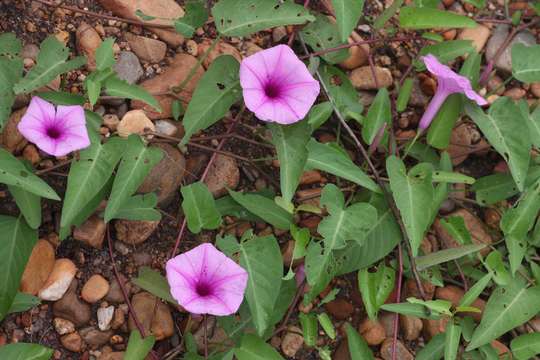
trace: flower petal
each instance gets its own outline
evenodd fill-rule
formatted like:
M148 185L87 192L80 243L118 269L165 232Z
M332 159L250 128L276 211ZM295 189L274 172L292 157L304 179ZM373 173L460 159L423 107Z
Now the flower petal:
M29 141L41 148L40 142L48 139L46 132L46 125L54 122L55 114L55 110L53 105L38 97L33 97L25 113L17 127L20 133ZM47 148L51 149L49 142Z

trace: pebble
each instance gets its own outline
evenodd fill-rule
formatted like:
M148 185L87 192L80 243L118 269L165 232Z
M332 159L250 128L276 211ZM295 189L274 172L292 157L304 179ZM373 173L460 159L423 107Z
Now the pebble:
M392 75L389 69L375 66L374 69L375 75L378 81L378 88L376 85L370 66L362 66L352 71L350 75L350 79L352 84L356 89L365 90L372 90L380 88L385 88L391 86L393 81Z
M111 282L108 293L105 297L106 301L114 303L120 303L124 302L124 297L120 286L115 276ZM132 284L128 281L124 275L118 274L123 283L129 297L132 288Z
M77 270L77 268L71 260L67 259L57 259L54 264L51 272L48 278L38 294L39 298L43 300L54 301L59 300L66 292L74 278Z
M190 39L185 43L186 52L189 54L196 57L198 54L198 45L194 40Z
M170 310L168 305L162 302L154 296L147 292L140 292L132 297L132 305L136 314L144 329L155 336L158 341L172 336L174 332L174 325ZM129 316L128 326L131 331L137 328L131 316Z
M113 335L113 331L100 331L94 327L87 327L79 331L79 332L84 342L88 344L92 349L96 349L99 347L104 345L109 342L110 337Z
M302 348L304 341L302 334L302 330L295 326L290 326L287 329L287 333L283 337L281 343L281 350L287 357L294 358L299 350Z
M114 314L115 314L115 310L114 306L109 306L107 307L102 307L97 310L98 327L101 331L105 331L110 329Z
M81 296L86 302L91 303L95 303L103 298L108 293L109 289L109 283L102 275L96 274L92 275L84 285L81 291Z
M331 315L338 320L345 320L349 318L354 312L354 308L352 304L347 300L342 298L338 298L329 302L324 305L327 312Z
M41 160L41 158L37 149L34 145L30 144L29 144L24 147L23 154L24 159L28 160L32 165L34 165L38 164Z
M58 301L53 304L53 312L54 316L62 318L72 322L76 326L82 326L88 323L91 317L91 310L89 305L78 298L77 293L77 280L73 280L73 281L65 295Z
M396 359L403 360L414 360L414 357L406 347L400 340L397 340L396 345ZM393 339L389 339L385 340L381 346L380 353L381 357L385 360L392 360L393 348Z
M59 335L63 335L71 333L75 331L75 325L71 321L61 318L57 317L53 319L53 324L56 331Z
M0 133L0 144L8 151L12 153L17 153L23 150L27 143L27 141L18 130L17 127L22 117L26 112L26 106L24 108L14 111L10 116L4 126L2 133Z
M420 318L414 316L400 315L400 326L403 333L404 339L408 341L413 341L417 339L420 335L423 328L423 324Z
M486 26L479 24L475 27L471 28L466 28L461 31L458 36L458 40L471 40L474 47L478 53L483 49L492 31Z
M239 51L233 46L223 41L221 41L210 51L202 63L206 70L214 60L218 57L222 55L230 55L240 62L242 61L242 57ZM204 39L198 46L199 60L203 55L209 48L210 48L212 41Z
M448 146L447 151L451 157L452 163L455 166L460 164L467 159L469 155L471 148L470 148L473 142L471 128L470 124L463 122L455 126L452 130L450 141L450 145Z
M160 134L173 137L174 136L178 133L178 127L170 121L168 120L157 120L155 124L156 128L156 132Z
M348 70L352 70L364 65L368 63L368 58L370 50L369 45L366 44L358 46L353 46L348 49L349 57L344 61L340 63L340 66ZM364 39L354 31L348 39L349 44L355 42L363 41Z
M76 228L73 233L73 237L77 240L81 241L92 247L97 249L101 249L104 240L106 228L105 222L101 218L96 215L93 215L88 219L80 226Z
M146 241L155 230L159 224L159 220L155 221L122 220L116 220L115 225L117 239L127 244L136 245Z
M503 52L496 62L495 67L506 72L511 72L512 69L511 64L511 48L517 43L521 43L527 46L531 46L536 44L536 40L534 35L528 31L523 31L518 33ZM487 61L492 60L498 50L502 45L509 33L509 26L505 24L499 24L494 30L492 35L487 44L486 51L486 57Z
M108 352L110 353L103 354L98 357L98 360L124 360L124 352Z
M287 36L287 31L285 27L286 26L278 26L272 29L272 39L274 43L277 43Z
M61 337L60 340L61 344L68 350L74 352L81 352L83 347L83 342L81 337L78 332L75 332L68 334Z
M517 88L511 88L504 92L504 96L510 97L511 98L516 101L521 99L526 95L526 91L524 89L515 87Z
M408 297L422 298L420 292L414 279L408 279L405 283L405 289L404 289L406 296L405 298ZM427 281L422 281L422 284L424 291L427 300L431 300L433 298L435 291L435 286L431 282Z
M96 69L96 63L95 52L102 42L101 38L96 30L90 25L85 22L81 22L76 32L76 42L77 48L80 54L86 56L87 60L87 67L90 72Z
M131 110L126 113L122 118L117 127L118 135L122 137L127 137L131 134L136 134L143 135L146 131L150 131L155 132L155 126L153 122L147 117L146 113L142 110Z
M114 312L113 318L111 324L111 329L116 330L122 327L125 323L125 317L126 315L124 311L119 307Z
M55 263L55 251L52 245L47 240L39 239L34 247L27 263L20 282L20 291L32 295L37 295L39 291L44 285L52 271Z
M130 84L134 84L138 82L142 77L145 74L137 56L133 52L127 51L121 51L117 60L114 66L114 69L120 79L124 80Z
M489 78L487 85L487 89L491 92L495 91L495 94L499 95L503 95L505 91L504 82L499 76L495 75Z
M33 60L37 60L37 56L39 53L39 48L37 45L33 44L26 44L22 49L20 56L23 58L29 58Z
M112 131L115 131L120 121L118 116L115 114L105 114L103 117L103 124L107 127Z
M386 338L386 333L384 328L382 324L377 320L372 320L367 318L360 323L358 331L363 336L366 341L368 345L373 346L381 344Z
M423 319L423 336L428 342L431 338L440 333L444 333L445 331L448 320L449 319L444 317L442 318L437 320L429 319Z
M227 188L234 190L238 186L240 178L240 171L236 159L230 157L222 154L218 154L215 159L215 160L211 165L207 176L205 180L205 183L216 199L228 193Z
M530 83L530 90L533 95L538 98L540 98L540 82Z
M165 43L159 40L154 39L147 37L137 35L130 33L126 33L125 36L132 51L143 61L151 63L159 63L165 58L167 47Z

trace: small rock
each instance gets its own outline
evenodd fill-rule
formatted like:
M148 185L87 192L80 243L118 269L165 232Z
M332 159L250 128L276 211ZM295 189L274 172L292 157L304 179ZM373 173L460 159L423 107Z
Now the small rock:
M85 221L82 225L76 228L73 233L73 237L77 240L81 241L97 249L101 249L104 240L106 228L105 222L101 218L96 215L92 215L89 219Z
M144 74L144 72L138 58L133 52L125 51L121 51L114 67L114 71L115 70L119 78L126 81L130 84L134 84L138 82Z
M42 300L55 301L60 299L65 294L76 274L77 268L71 260L67 259L57 259L55 262L51 272L46 282L39 292L38 295Z
M87 343L92 349L96 349L101 346L109 342L110 337L113 335L113 331L100 331L93 327L87 327L80 330L80 334L85 343Z
M487 85L487 89L491 92L495 92L495 94L499 95L503 95L505 91L505 87L503 81L499 76L495 75L489 78Z
M440 333L444 333L445 331L448 320L448 318L444 317L442 318L437 320L429 319L423 319L423 334L424 338L428 341L433 337L436 335Z
M540 82L537 82L530 84L530 90L535 97L540 98Z
M33 60L37 60L37 56L39 53L39 48L37 45L33 44L26 44L22 49L20 56L23 58L29 58Z
M77 29L76 34L76 43L79 53L87 57L87 66L88 70L92 71L96 69L96 63L95 52L102 42L101 38L95 29L91 26L85 22L82 22Z
M370 66L364 66L356 69L351 72L350 77L351 82L354 87L358 89L365 90L372 90L380 88L385 88L391 86L393 81L392 75L389 69L375 66L374 69L375 75L378 81L378 88L376 85Z
M526 91L523 89L515 87L516 88L512 88L504 92L504 96L510 97L511 98L516 101L521 99L526 95Z
M43 286L49 277L55 264L55 251L52 245L47 240L40 239L34 247L27 263L20 282L20 291L32 295L37 295L39 291Z
M126 33L125 36L128 42L130 47L135 54L142 60L151 63L158 63L164 59L166 54L167 46L164 42L154 39L137 35L130 33Z
M56 39L65 45L67 45L69 41L70 37L70 36L68 32L64 30L57 31L54 35Z
M352 70L364 65L368 63L368 58L370 50L369 45L366 44L358 46L353 46L348 49L349 57L344 61L340 63L340 66L348 70ZM355 42L363 41L364 39L354 31L348 40L349 44Z
M342 298L338 298L329 302L324 305L327 312L331 315L338 320L345 320L349 318L354 312L354 308L352 304L347 300Z
M143 193L156 192L158 196L158 203L161 205L167 205L174 197L177 193L185 173L186 161L184 157L177 148L167 144L153 144L152 147L160 148L164 154L158 165L154 166L137 191Z
M108 293L109 289L109 284L107 280L102 276L98 274L95 274L90 277L83 287L81 291L81 296L86 302L90 303L94 303L100 300Z
M24 147L23 153L23 157L27 160L33 165L34 165L38 164L41 160L41 158L37 149L34 145L30 144L29 144Z
M236 161L237 160L226 155L218 154L215 159L215 161L211 164L205 183L216 199L217 198L227 194L227 188L234 190L238 186L240 178L240 172Z
M75 326L71 321L61 318L58 317L53 319L53 324L57 333L60 335L63 335L71 333L75 331Z
M460 164L467 159L468 156L471 151L472 140L472 134L470 125L464 122L457 125L452 131L450 140L450 144L447 149L447 153L448 152L452 160L452 164L455 166Z
M295 357L297 352L302 348L304 341L302 334L302 330L295 326L289 326L287 333L283 337L281 344L281 349L284 354L288 357L293 358Z
M207 69L214 60L218 57L222 55L230 55L240 62L242 61L242 57L239 51L233 46L225 42L221 41L209 52L202 64ZM211 44L211 40L203 40L203 42L198 45L199 58L201 58L206 51L210 48Z
M117 115L115 114L105 114L103 117L103 124L107 127L112 131L115 131L120 121Z
M495 64L495 68L508 72L512 72L511 53L512 46L518 43L521 43L527 46L535 45L536 41L535 36L528 31L523 31L518 33L502 53ZM505 24L500 24L495 29L487 44L486 51L486 57L487 61L491 61L494 57L499 48L500 48L507 37L509 33L509 26Z
M143 135L146 131L150 131L155 132L155 126L152 121L148 118L143 110L131 110L126 113L122 118L117 127L118 135L122 137L127 137L131 134L136 134Z
M110 353L105 353L100 355L97 360L124 360L124 356L125 352L108 352Z
M153 233L159 224L159 220L155 221L143 221L121 220L116 220L115 225L117 239L127 244L137 245L147 240L149 236Z
M421 319L414 316L400 315L400 323L401 329L403 333L404 339L408 341L414 341L419 337L421 332L423 328L423 324Z
M27 141L22 135L17 128L18 125L22 117L26 112L26 107L21 109L14 111L10 116L4 126L3 130L0 134L0 144L7 150L12 153L17 153L23 150L27 143Z
M273 42L277 43L280 42L283 38L287 36L287 31L285 26L276 26L272 31L272 38Z
M74 352L81 352L82 350L83 344L81 336L76 332L75 332L68 334L61 337L60 340L63 346L68 350Z
M115 311L114 306L110 306L108 307L102 307L97 310L97 312L98 326L101 331L106 331L107 329L108 331L111 326L111 322L113 318Z
M133 254L133 258L135 265L140 266L147 266L151 265L153 258L151 254L147 252L138 252Z
M360 323L358 331L363 336L366 341L368 345L373 346L381 344L386 338L386 333L384 328L382 324L377 320L371 320L367 318Z
M504 344L501 342L497 340L493 340L491 343L491 345L497 352L499 358L507 358L512 359L511 353L509 348ZM506 354L507 357L503 356Z
M471 40L474 47L478 53L483 49L491 33L490 29L486 26L480 24L472 28L466 28L461 31L458 36L458 40Z
M171 137L176 135L178 131L178 127L174 124L171 122L167 120L159 120L155 122L156 131L157 133L168 136L172 136Z
M429 98L421 89L419 81L417 77L415 77L413 81L413 85L409 102L409 105L416 107L424 107L428 104L429 100Z
M114 312L113 318L111 324L111 329L116 330L123 326L125 322L125 313L119 306Z
M320 172L316 170L309 170L303 172L299 183L301 185L306 185L317 184L321 182L322 178L322 176Z
M78 280L73 280L68 290L61 299L53 304L53 315L70 321L77 326L82 326L88 323L91 317L91 310L89 305L79 299L76 292Z
M397 340L396 347L396 359L403 360L414 360L414 357L401 341ZM381 346L380 353L381 357L385 360L391 360L393 359L392 355L393 351L393 339L389 339L385 340Z
M457 307L465 293L462 289L456 286L450 285L441 288L437 288L436 293L436 298L439 299L446 300L451 302L453 306ZM474 318L475 320L480 321L482 317L482 313L485 307L486 303L483 299L478 298L469 306L475 307L481 310L480 314L475 312L469 313L460 313L464 316L468 315Z
M106 301L116 303L121 303L125 301L120 285L115 277L111 282L108 293L105 298ZM132 286L131 282L127 281L124 275L120 274L120 278L122 281L129 297L131 290Z
M170 310L168 305L162 302L154 296L147 292L142 292L133 296L132 301L132 305L136 314L144 329L155 336L158 341L172 336L174 332L174 325ZM137 328L136 327L132 317L130 316L128 320L128 326L131 331Z

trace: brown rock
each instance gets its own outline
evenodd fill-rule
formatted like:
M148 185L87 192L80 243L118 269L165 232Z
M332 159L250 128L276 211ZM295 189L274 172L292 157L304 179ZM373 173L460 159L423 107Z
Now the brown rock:
M122 137L127 137L131 134L137 134L142 135L149 131L155 132L155 126L152 121L148 118L143 110L131 110L126 113L122 118L117 127L118 135Z
M61 337L60 340L63 346L70 351L75 352L81 352L82 350L83 344L81 336L76 332L75 332L68 334Z
M61 299L53 304L53 315L70 321L77 326L82 326L88 323L91 317L91 310L89 305L79 300L76 292L77 290L77 280L74 280L71 284L68 290Z
M51 273L55 263L55 251L52 245L47 240L39 239L33 249L22 276L20 286L20 291L32 295L37 295L39 291L43 286Z
M41 158L37 149L34 145L30 144L29 144L24 147L23 153L23 157L27 160L33 165L35 165L41 161Z
M431 338L440 333L444 333L446 326L448 322L448 318L444 317L442 318L437 320L429 319L423 319L423 334L425 338L429 341Z
M57 333L60 335L63 335L71 333L75 331L75 326L71 321L57 317L53 319L53 324Z
M291 358L295 357L297 352L302 348L304 341L302 334L302 330L295 326L289 326L288 330L282 339L281 345L281 349L283 353L287 356Z
M6 122L3 130L0 134L0 145L3 145L4 148L12 153L17 153L23 150L23 149L27 143L26 139L22 135L18 130L17 127L22 117L26 111L26 107L13 112Z
M450 217L458 216L463 218L466 227L471 235L472 241L475 244L483 244L490 245L493 241L490 235L487 231L484 224L474 215L465 209L460 209L448 215ZM444 248L454 248L462 246L449 235L440 223L439 219L437 219L434 224L434 229L436 234ZM479 251L482 255L486 255L491 250L487 247Z
M521 99L526 95L526 91L523 89L516 87L514 88L508 89L508 90L504 92L504 96L510 97L511 98L516 101Z
M344 338L340 343L337 348L332 357L333 360L351 360L350 352L349 351L348 342L346 338Z
M378 87L376 84L370 66L364 66L356 69L351 72L350 77L353 86L358 89L363 90L371 90L388 87L392 85L393 81L392 75L389 69L381 67L375 66L374 69L375 75L378 81Z
M327 312L335 318L339 320L345 320L349 318L354 312L354 308L352 304L347 300L342 298L338 298L329 302L324 305Z
M116 303L121 303L125 301L120 285L115 277L111 282L109 290L105 298L106 301ZM125 277L125 276L121 274L119 276L123 283L129 297L131 291L132 285Z
M99 356L98 359L99 360L124 360L124 352L111 352L109 353L105 353Z
M367 64L370 50L369 45L365 44L363 45L350 47L348 50L349 52L349 57L344 61L340 64L344 69L351 70L355 69L366 64ZM363 41L364 39L354 31L351 35L348 40L349 44L355 42Z
M153 144L152 146L159 148L163 151L163 156L159 163L153 167L149 174L139 188L138 192L143 193L156 192L158 196L158 203L162 205L168 204L178 192L180 186L185 173L186 163L185 159L178 149L168 144Z
M386 336L385 330L383 326L379 321L367 318L360 323L358 331L363 336L366 341L368 345L373 346L381 344L385 340Z
M172 336L174 332L174 325L170 310L168 305L163 303L154 296L147 292L142 292L133 296L132 301L133 308L146 332L148 332L154 335L158 341ZM132 317L130 316L128 320L128 324L130 331L136 329L136 327Z
M398 340L396 344L396 359L403 360L413 360L414 357L405 346L402 342ZM393 346L393 339L388 339L384 341L381 347L380 352L381 357L385 360L392 360Z
M227 188L234 190L238 185L240 178L240 172L237 164L236 159L220 154L215 157L215 161L211 164L205 183L216 199L217 198L227 194Z
M203 67L208 68L213 61L218 57L222 55L231 55L241 63L242 57L239 51L233 46L225 42L221 41L209 52L207 56L203 62ZM203 56L210 47L212 42L209 40L203 40L203 42L198 45L198 49L199 59Z
M464 295L464 290L456 286L450 285L441 288L437 288L436 293L436 298L439 299L450 301L454 307L458 307L459 303ZM473 317L475 320L480 321L482 316L482 313L485 307L486 302L478 297L470 306L475 307L482 311L479 313L460 313L464 316L468 315Z
M414 341L419 337L423 327L422 319L412 316L400 315L400 323L401 329L403 333L404 339L408 341Z
M422 298L421 294L414 279L408 279L405 283L405 291L406 297L414 297L420 299ZM431 283L427 281L422 281L422 285L427 301L433 298L435 291L435 286Z
M94 303L100 300L108 293L109 289L109 284L107 280L102 276L98 274L95 274L90 277L83 287L81 291L81 296L86 302L90 303Z
M137 35L130 33L126 33L126 38L132 51L142 60L151 63L158 63L164 59L166 54L167 46L164 42L154 39Z
M459 123L452 131L450 140L450 144L447 150L452 160L452 164L455 166L460 164L467 159L468 156L471 151L472 140L472 135L470 125L466 123Z
M73 237L77 240L81 241L97 249L101 249L104 240L106 228L105 222L101 218L96 215L92 215L89 219L85 221L82 225L76 228L73 233Z
M491 345L497 352L500 358L504 358L501 356L505 354L509 355L509 358L512 359L511 353L509 348L504 344L501 342L497 340L493 340L491 343Z
M96 349L101 346L109 342L109 340L113 334L112 330L106 331L100 331L93 327L87 327L80 330L80 334L85 343L87 343L92 349Z
M151 94L168 92L173 87L179 86L189 74L192 68L197 65L197 59L191 55L180 53L175 56L169 66L165 68L163 72L154 78L144 81L140 85ZM149 118L154 119L171 118L172 114L171 107L176 98L166 95L154 95L159 102L162 109L161 113L155 111L152 107L141 101L132 101L131 106L135 109L144 109ZM203 67L199 67L191 79L185 85L179 95L183 100L185 107L191 98L191 95L197 83L204 73Z
M184 16L184 11L181 6L177 4L174 0L156 0L150 1L128 0L99 0L102 6L116 15L130 19L140 21L140 18L136 15L136 11L140 9L144 14L156 17L156 19L149 21L149 23L166 25L170 25L170 19L180 18ZM147 29L153 32L164 41L174 47L180 46L184 40L183 36L177 33L172 29L161 29L153 27Z
M87 66L88 70L92 71L96 69L96 65L95 52L102 42L101 38L96 30L91 26L85 22L82 22L77 29L76 34L76 40L77 48L80 54L86 56L87 60Z
M314 170L303 171L301 178L300 179L300 185L306 185L317 184L321 182L322 178L320 171Z
M540 98L540 82L536 82L531 84L530 85L530 89L532 93L535 97Z
M479 52L483 49L492 31L486 26L480 24L473 28L466 28L461 31L458 36L458 40L471 40L474 48Z
M139 244L147 240L149 236L153 233L159 224L159 221L143 221L121 220L117 220L115 223L115 227L118 240L119 240L125 243L134 245Z
M125 322L125 317L126 315L124 311L120 308L116 308L114 313L112 322L111 323L111 328L114 330L120 329Z
M55 301L59 299L64 295L71 283L76 273L77 268L71 260L67 259L57 259L55 262L51 272L45 283L37 295L43 300Z

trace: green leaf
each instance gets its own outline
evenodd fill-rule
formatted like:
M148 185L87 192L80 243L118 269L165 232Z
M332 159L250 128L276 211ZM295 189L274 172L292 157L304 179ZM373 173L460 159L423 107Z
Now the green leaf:
M351 360L373 360L374 358L373 354L371 350L366 342L363 337L359 335L357 331L348 323L346 323L345 326L347 337L348 346Z
M37 231L32 229L27 225L22 216L16 218L8 216L0 215L0 231L1 236L0 257L2 261L0 264L0 273L2 278L0 282L0 321L4 318L11 307L16 295L24 269L34 246L37 241Z
M186 186L181 187L181 191L183 199L182 206L187 222L188 227L191 232L197 234L203 229L211 230L216 229L220 226L222 221L221 216L216 207L214 198L206 185L200 181Z
M449 233L452 238L462 245L468 245L472 243L471 235L468 230L465 224L463 217L459 216L451 216L444 219L441 219L440 222L444 229Z
M333 23L325 15L317 15L315 21L307 25L301 32L301 34L306 42L315 52L335 47L347 42L342 40L341 40L337 24ZM334 64L344 61L349 57L348 49L339 49L341 50L331 52L321 55L321 56L327 63Z
M16 84L13 89L16 94L28 93L49 83L59 75L77 68L85 64L86 60L83 56L80 56L68 61L66 61L69 56L69 49L67 48L52 35L44 40L41 44L36 65L27 73L25 77Z
M349 113L361 114L363 110L363 107L359 100L358 93L350 81L348 76L338 68L334 66L324 64L320 67L319 72L321 79L329 93L332 100L338 110L347 117Z
M446 149L450 144L451 132L460 116L463 109L463 99L461 94L453 94L448 97L439 110L436 115L428 130L427 139L428 144L438 149Z
M452 319L446 324L445 335L444 358L446 360L455 360L457 357L459 348L462 329L460 325L456 324Z
M402 28L411 29L451 28L472 28L477 26L477 23L468 17L451 12L425 7L418 8L411 6L406 6L400 9L399 21Z
M137 330L133 330L130 335L127 348L123 358L126 360L144 360L151 350L155 342L155 337L152 335L148 336L143 339L139 331Z
M538 300L540 296L540 286L535 286L527 289L525 282L520 278L512 280L509 285L505 287L499 287L494 290L489 299L484 310L482 320L474 332L473 337L466 350L470 351L488 343L502 335L508 331L526 322L536 315L540 310L540 303Z
M124 150L121 161L116 174L111 193L105 210L104 219L107 222L116 217L116 213L123 203L127 201L132 194L136 192L139 187L155 165L159 163L163 156L161 149L154 147L147 147L142 140L139 135L133 134L128 137L125 150Z
M364 4L365 0L332 0L332 4L336 18L337 23L341 41L345 43L352 32L355 28L363 12Z
M254 335L250 334L245 334L242 339L241 345L235 349L235 356L240 360L284 360L283 358L273 347L266 343L260 338Z
M366 188L377 193L381 191L377 184L358 167L356 166L344 152L337 149L330 144L323 144L311 139L307 144L308 154L307 165L309 168L318 169L350 181Z
M29 192L20 187L11 185L7 187L12 195L18 207L25 219L28 224L31 228L36 229L40 227L41 221L41 199L39 196Z
M416 355L416 360L438 360L442 358L444 353L445 345L445 333L439 333L432 338Z
M79 95L61 91L46 91L44 92L39 92L35 94L37 96L45 100L57 105L84 105L85 101L84 96Z
M185 131L181 144L185 145L193 134L212 125L225 116L230 107L240 99L242 95L239 83L239 63L235 58L229 55L225 55L219 57L213 61L209 68L199 81L187 108L183 120L183 124Z
M185 112L182 103L178 100L174 100L171 106L171 109L172 115L175 121L178 121L181 115L183 115Z
M307 116L307 121L310 125L313 131L317 129L329 119L333 111L332 104L328 101L323 102L313 106Z
M385 123L389 125L391 121L391 110L390 99L388 91L386 88L381 88L378 92L369 109L363 124L362 131L362 137L365 142L370 145L372 144L380 130Z
M428 308L424 305L419 303L410 303L407 302L403 303L399 303L383 304L380 308L386 311L398 313L404 315L413 316L425 319L436 319L440 318L440 314L434 312L430 312Z
M9 309L8 314L20 312L24 312L40 304L41 302L39 298L35 296L21 292L17 292L17 293Z
M481 9L485 7L486 5L486 0L464 0L465 3L467 3L471 4L479 9Z
M414 82L412 78L407 78L399 89L399 94L396 103L396 110L399 112L403 112L406 108L412 93ZM430 128L433 126L431 124Z
M184 6L185 10L184 17L178 18L174 21L175 30L186 37L191 38L195 32L197 28L201 27L207 21L208 17L208 11L205 6L204 2L200 0L192 0L186 2Z
M518 80L527 83L536 82L540 81L540 45L527 46L521 43L517 43L512 46L511 52L512 62L512 72L514 77Z
M95 81L89 76L85 80L84 84L87 91L88 98L91 105L94 106L97 102L101 93L101 90L102 86L101 82Z
M311 134L310 126L307 121L301 121L293 125L268 124L272 135L272 142L276 148L276 150L280 164L280 184L283 200L288 203L292 200L304 169L308 155L308 151L306 147Z
M506 286L511 283L513 279L506 267L506 262L503 258L502 254L498 250L494 250L487 256L485 260L484 265L489 272L492 272L493 279L498 285L502 286Z
M161 213L157 210L155 208L158 202L158 196L154 193L147 193L149 194L135 195L130 197L122 203L115 213L114 218L120 219L133 220L156 221L161 219Z
M460 74L468 78L471 82L473 89L477 88L480 75L480 69L482 57L476 50L473 50L468 53L467 57L460 70Z
M10 115L12 106L15 100L15 94L13 91L13 86L18 82L22 75L23 69L23 63L22 59L18 58L11 59L0 55L0 131L3 127Z
M106 38L95 51L96 67L97 71L101 71L113 66L115 62L113 48L114 42L114 38Z
M47 183L29 171L23 162L22 162L16 158L7 151L1 148L0 149L0 183L18 187L33 194L53 200L61 200L55 192Z
M529 359L534 358L535 355L540 354L540 333L536 332L535 333L525 334L512 339L510 346L512 351L512 353L517 360L525 360Z
M489 142L501 155L508 164L513 177L519 190L523 191L529 166L531 142L528 132L523 130L528 126L519 108L510 98L503 97L498 99L491 105L487 114L484 113L480 107L475 104L467 103L465 108L466 112L478 126Z
M469 289L464 295L460 301L459 304L460 307L464 307L472 305L475 300L476 300L489 284L492 278L492 274L489 273L484 276Z
M336 260L334 253L331 249L322 248L321 243L323 242L311 241L308 246L305 261L305 270L307 282L310 286L310 291L304 295L304 303L309 303L318 295L323 291L337 273L339 266L338 262Z
M370 319L375 320L379 309L385 302L394 288L395 280L395 271L391 268L381 264L375 273L370 273L367 268L363 269L358 272L358 283L363 302L367 313Z
M527 117L529 121L528 120L529 129L531 133L531 139L535 148L540 148L540 107L536 107L532 113Z
M170 287L168 283L166 278L158 272L146 266L139 267L138 277L131 279L131 282L135 285L168 302L172 304L176 305L178 304L172 297L170 293Z
M321 313L317 315L317 318L322 327L324 331L330 339L334 340L336 336L336 332L331 319L330 318L327 313Z
M456 248L451 248L442 250L423 256L417 258L416 262L418 270L422 270L439 264L458 259L467 255L478 251L484 248L486 246L483 244L472 244L470 245L466 245Z
M9 55L7 56L18 56L22 49L22 45L21 41L17 38L15 33L2 33L0 36L0 56Z
M420 56L423 56L429 54L436 56L441 63L447 63L451 61L456 59L457 57L466 55L474 51L471 40L452 40L450 41L446 41L435 44L425 46L420 52ZM415 65L417 69L422 70L426 69L424 62L419 60L415 60Z
M283 25L288 25L303 24L309 21L314 21L315 19L304 7L288 0L278 2L271 0L220 0L212 9L212 13L217 29L221 35L243 37L266 29Z
M229 193L235 201L241 205L249 211L275 227L284 230L289 229L292 222L292 215L278 205L273 201L263 196L254 194L245 194L229 190Z
M382 29L388 20L394 16L398 10L402 5L404 1L405 0L396 0L387 8L382 12L380 16L376 18L373 24L373 27L377 30Z
M434 190L431 180L431 173L432 169L431 165L424 163L419 164L415 166L407 173L405 166L403 161L394 156L390 156L386 162L387 171L390 181L390 188L404 223L412 248L413 256L417 256L419 247L423 239L424 235L430 224L431 218L432 201L434 194Z
M443 171L437 170L432 173L432 182L455 183L474 184L475 179L469 176L460 173L447 171Z
M62 210L61 221L61 227L66 227L72 224L78 214L99 192L107 182L121 157L125 145L125 141L116 137L111 139L102 145L98 140L93 142L90 147L80 152L80 157L72 163L68 177L65 198Z
M115 96L128 99L135 100L139 100L144 102L153 107L156 111L161 112L161 107L159 103L154 96L149 93L143 88L134 84L130 84L114 75L115 76L110 76L105 80L104 85L107 93L111 96Z
M29 360L49 360L53 354L53 350L38 344L22 343L18 343L14 344L10 344L0 347L0 359L12 359L16 360L20 359Z
M312 347L316 346L316 341L318 334L318 326L317 319L314 314L309 313L307 314L300 312L299 314L299 318L303 333L304 341L307 346Z

